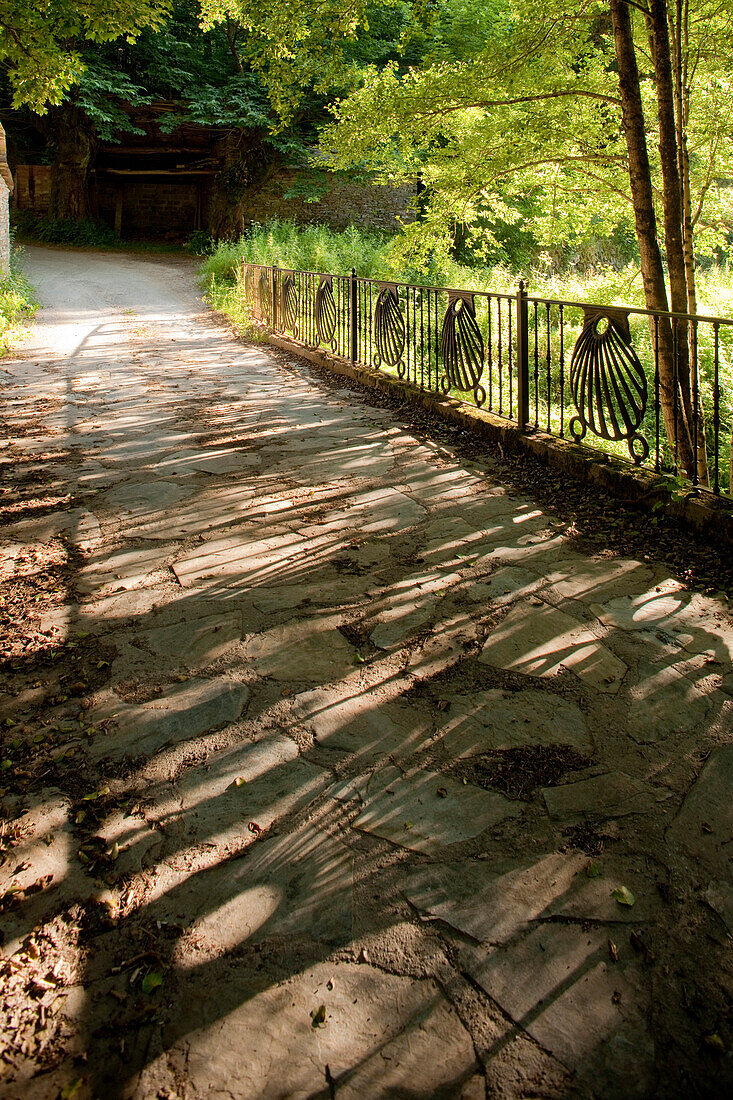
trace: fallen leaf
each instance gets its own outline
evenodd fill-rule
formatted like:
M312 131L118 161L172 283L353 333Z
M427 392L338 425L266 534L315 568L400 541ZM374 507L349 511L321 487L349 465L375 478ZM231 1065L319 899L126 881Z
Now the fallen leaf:
M153 992L155 989L163 984L163 977L159 972L152 971L145 975L141 984L142 992L147 995Z
M68 1100L75 1095L83 1083L83 1078L79 1077L73 1081L68 1083L61 1091L59 1095L59 1100Z
M243 776L239 776L235 778L235 786L239 788L244 785L245 785L246 781Z
M587 867L585 872L587 877L592 879L593 878L600 877L602 872L598 864L592 861Z
M442 798L446 798L448 794L447 788L443 787L437 788L437 793L438 797Z
M636 899L632 892L626 886L620 886L612 891L612 897L616 900L618 904L628 907L634 906Z
M317 1028L325 1025L326 1019L326 1009L325 1004L321 1004L318 1008L310 1013L313 1028Z

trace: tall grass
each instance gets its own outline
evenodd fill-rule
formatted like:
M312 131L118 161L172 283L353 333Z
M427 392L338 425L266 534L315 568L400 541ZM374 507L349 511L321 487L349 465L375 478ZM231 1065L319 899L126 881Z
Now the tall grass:
M340 233L321 226L300 227L288 221L278 221L255 227L237 242L222 244L204 261L200 274L207 285L210 303L230 317L239 330L255 336L238 282L241 261L290 269L346 275L355 267L357 276L497 293L514 293L520 273L503 266L468 267L447 259L431 261L428 270L416 270L399 236L387 237L353 228ZM530 295L545 299L645 307L644 294L639 271L632 264L618 270L611 265L583 270L570 268L561 272L534 267L521 273ZM720 435L718 450L722 486L730 488L731 436L733 429L733 328L720 327ZM728 266L708 266L698 271L698 312L733 319L733 273ZM553 311L551 334L553 364L549 398L544 415L556 432L568 424L560 419L560 327ZM701 398L708 423L713 405L713 333L710 325L699 325ZM648 325L643 317L630 318L634 345L644 367L652 393L654 374L653 352ZM578 309L566 315L563 333L568 351L581 331L583 314ZM642 431L651 442L655 432L653 405L650 400ZM612 453L625 454L626 445L591 438L592 443Z
M13 249L11 256L10 273L0 280L0 355L6 354L20 335L25 323L31 320L39 306L35 290L18 268L18 260L19 250Z

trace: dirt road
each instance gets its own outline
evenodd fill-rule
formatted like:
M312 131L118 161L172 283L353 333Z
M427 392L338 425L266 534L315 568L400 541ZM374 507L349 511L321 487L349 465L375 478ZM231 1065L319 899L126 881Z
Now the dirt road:
M26 266L46 305L31 341L0 369L3 402L0 627L2 1026L0 1098L239 1098L719 1097L733 1088L733 844L733 627L726 602L694 592L658 563L587 552L563 520L503 485L494 460L465 462L444 444L418 437L388 408L318 376L302 363L238 341L203 308L189 265L176 259L30 249Z

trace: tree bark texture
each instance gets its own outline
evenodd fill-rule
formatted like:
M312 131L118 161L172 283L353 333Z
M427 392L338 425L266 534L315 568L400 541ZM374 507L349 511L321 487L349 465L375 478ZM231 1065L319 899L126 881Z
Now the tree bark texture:
M648 309L666 311L670 308L658 238L650 166L646 141L645 124L630 9L625 0L610 0L622 111L622 124L627 148L630 182L646 304ZM667 436L671 446L677 448L679 460L690 477L694 469L693 451L679 379L680 330L684 330L684 345L687 346L686 325L677 323L673 326L667 318L660 318L656 325L652 321L652 340L658 344L658 362L661 406ZM664 177L665 230L669 221L674 246L675 232L684 277L684 260L682 251L679 178L676 168L676 146L671 89L671 64L669 56L669 40L666 34L668 82L660 100L660 151L665 158L672 154L677 182L677 194L667 211L667 193L672 180L668 175ZM686 282L682 287L682 306L677 305L680 291L679 267L676 267L672 303L674 308L686 313ZM664 24L666 32L666 5L664 0L652 0L652 4L664 8ZM670 150L669 138L670 106L671 110L672 145ZM654 49L658 55L662 44L655 40ZM686 363L689 395L689 354ZM672 224L677 211L677 228Z
M53 129L53 139L56 150L52 174L49 214L52 218L77 220L92 217L90 190L90 173L96 154L97 144L96 137L90 124L73 104L67 104L52 113L49 117L49 124Z

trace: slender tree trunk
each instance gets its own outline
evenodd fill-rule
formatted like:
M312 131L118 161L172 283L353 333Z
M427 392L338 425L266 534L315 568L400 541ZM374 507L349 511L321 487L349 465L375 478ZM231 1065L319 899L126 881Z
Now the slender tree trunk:
M689 0L675 0L674 12L670 9L669 24L674 74L674 99L682 205L682 232L687 293L687 311L692 314L697 313L695 259L691 197L689 152L687 138L690 101L690 93L687 81L689 53ZM698 335L695 325L690 326L690 364L693 386L697 386L697 470L701 485L709 485L704 408L699 383Z
M90 172L96 153L97 141L90 124L72 103L57 109L49 118L56 150L52 174L49 212L51 217L61 219L80 219L90 217L92 213L89 182Z
M637 238L640 250L641 268L647 309L669 311L663 263L658 241L651 175L645 132L645 123L630 11L625 0L610 0L622 111L622 124L626 142ZM686 471L691 472L693 468L693 450L685 422L680 388L677 381L676 365L679 351L672 325L666 318L659 318L656 331L652 321L653 338L659 349L658 362L661 406L667 437L671 445L677 447L680 460ZM684 290L682 312L686 312L686 284ZM681 254L681 222L677 235ZM675 290L680 290L676 279Z
M666 254L673 311L683 313L689 310L687 271L684 241L683 186L680 171L682 151L678 142L678 125L675 116L675 97L667 0L650 0L648 21L650 45L655 72L659 125L659 147L663 186L663 206ZM689 336L690 326L685 322L677 322L675 326L677 349L677 369L683 416L680 434L685 431L693 452L691 462L682 459L689 477L697 473L701 457L698 444L701 409L693 394L694 379ZM707 481L706 462L703 467Z

